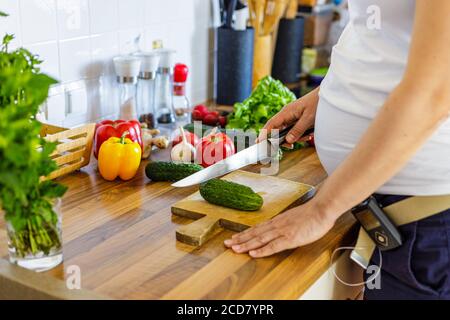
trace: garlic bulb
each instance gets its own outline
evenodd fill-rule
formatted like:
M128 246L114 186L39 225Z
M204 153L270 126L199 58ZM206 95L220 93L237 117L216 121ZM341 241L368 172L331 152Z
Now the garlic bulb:
M181 126L180 128L180 132L182 137L182 141L178 144L173 147L171 151L171 158L173 162L189 163L193 161L194 160L196 155L196 151L195 147L188 143L185 135L184 130Z

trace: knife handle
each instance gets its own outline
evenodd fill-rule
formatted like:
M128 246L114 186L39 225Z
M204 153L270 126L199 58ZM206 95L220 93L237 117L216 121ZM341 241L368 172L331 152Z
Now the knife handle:
M284 143L286 137L289 132L293 127L295 125L291 125L279 131L278 135L276 137L272 138L269 133L268 139L272 141L276 139L279 145L280 144ZM302 137L308 136L309 135L314 132L314 128L309 128L303 133Z

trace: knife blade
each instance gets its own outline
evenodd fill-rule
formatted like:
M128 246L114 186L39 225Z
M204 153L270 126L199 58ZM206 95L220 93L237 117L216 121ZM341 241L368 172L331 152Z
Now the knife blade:
M239 169L251 164L266 160L276 153L277 149L285 140L286 136L292 127L291 126L282 130L277 134L270 136L266 139L235 154L218 162L211 166L193 174L171 185L175 187L186 187L201 183ZM311 133L313 129L308 129L304 135L307 135Z

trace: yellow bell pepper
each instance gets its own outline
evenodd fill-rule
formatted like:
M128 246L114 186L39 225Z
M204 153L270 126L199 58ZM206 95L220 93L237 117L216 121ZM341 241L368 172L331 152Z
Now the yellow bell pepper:
M124 137L129 133L125 131L121 138L113 137L110 138L101 145L98 158L98 166L101 176L106 180L110 181L115 180L118 176L123 180L127 180L131 179L135 176L140 164L141 158L141 148L139 144Z

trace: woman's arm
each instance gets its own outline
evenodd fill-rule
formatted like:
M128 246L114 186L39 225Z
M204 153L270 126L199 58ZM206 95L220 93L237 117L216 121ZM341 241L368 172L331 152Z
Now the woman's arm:
M255 257L263 257L286 249L308 244L322 237L333 225L339 216L368 197L399 171L427 140L441 123L450 115L450 0L418 0L416 4L416 16L407 69L402 81L389 97L377 116L352 152L326 181L313 199L306 204L288 211L272 220L235 236L224 243L238 252L248 252Z

